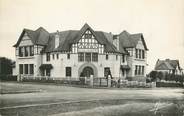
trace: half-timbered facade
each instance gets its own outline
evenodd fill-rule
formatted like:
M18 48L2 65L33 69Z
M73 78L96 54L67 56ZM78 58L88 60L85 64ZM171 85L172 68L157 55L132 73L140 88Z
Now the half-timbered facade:
M110 74L112 78L123 79L130 77L134 80L144 80L145 75L146 71L146 59L147 47L142 34L130 34L125 31L117 35L115 35L101 31L94 31L87 23L79 30L72 30L50 33L41 27L34 31L28 29L24 29L17 42L14 46L16 49L16 69L17 75L48 76L58 78L66 78L70 77L78 79L80 77L88 77L92 75L94 77L104 77Z

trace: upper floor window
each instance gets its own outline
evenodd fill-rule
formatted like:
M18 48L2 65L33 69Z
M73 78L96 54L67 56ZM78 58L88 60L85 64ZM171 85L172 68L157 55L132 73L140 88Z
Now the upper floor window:
M122 55L122 61L124 64L125 60L125 55Z
M70 59L70 54L67 54L67 59Z
M91 53L86 53L85 56L85 60L88 62L92 61L91 60Z
M141 49L136 49L135 53L135 57L139 59L144 59L145 57L145 51Z
M57 59L59 59L59 54L56 55Z
M23 57L24 55L24 48L23 47L19 47L19 57Z
M143 49L142 51L142 57L144 60L145 57L145 53Z
M25 52L25 57L27 57L29 53L29 49L27 45L25 48L24 46Z
M135 56L136 54L136 58L138 58L138 49L136 49Z
M84 60L88 62L94 61L92 62L98 62L98 53L84 53L80 52L82 53L78 53L78 61L83 62Z
M55 59L55 54L52 54L53 60Z
M46 61L50 61L50 53L46 53Z
M84 61L84 53L79 53L78 56L78 61L82 61L80 62Z
M109 56L107 54L106 56L106 60L108 60Z
M97 62L98 60L98 53L92 53L92 60L93 62Z
M33 56L34 54L34 46L22 46L24 47L19 47L19 57L24 57Z
M116 55L116 60L118 60L118 55Z
M30 46L30 56L33 56L34 54L34 46Z

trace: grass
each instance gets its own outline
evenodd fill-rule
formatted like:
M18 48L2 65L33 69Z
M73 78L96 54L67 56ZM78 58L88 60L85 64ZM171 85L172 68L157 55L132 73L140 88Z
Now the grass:
M160 116L162 113L162 116L182 116L182 107L184 108L181 103L177 102L179 103L181 107L180 107L176 104L169 105L159 110L158 110L155 115L154 111L149 110L154 108L155 102L145 101L136 101L118 100L102 100L98 101L88 101L76 102L60 104L41 106L22 108L8 109L4 110L0 110L1 114L4 116L12 116L16 115L25 116L44 116L48 115L55 116Z
M99 107L87 110L80 111L76 111L64 113L53 115L51 116L181 116L184 114L178 109L177 108L175 104L174 104L165 108L161 109L156 112L153 112L148 109L152 109L154 106L154 104L152 103L132 103L130 104L126 103L128 104L119 105L107 106L103 107Z
M179 91L167 89L162 90L158 89L153 90L119 89L112 90L106 89L96 89L82 88L59 86L55 85L37 84L13 83L1 83L1 90L8 93L20 92L20 94L3 94L0 98L0 114L4 116L12 116L16 115L23 116L39 116L54 115L58 116L63 115L69 116L78 115L86 116L87 115L92 116L96 115L109 116L113 115L130 116L152 116L155 114L149 110L154 107L155 103L159 100L165 103L172 103L173 105L163 109L157 113L161 112L164 115L171 116L168 114L172 114L172 116L180 116L180 115L173 114L174 112L179 114L184 108L184 103L183 99L178 99L176 98L181 98L181 94L176 92L184 92L180 90ZM21 106L24 105L32 105L34 106L2 109L3 107L14 106ZM21 91L28 92L28 91L33 91L42 90L41 92L37 93L21 93ZM46 104L44 105L34 105L35 104ZM50 103L56 103L54 104L48 104Z
M16 86L13 84L8 83L6 84L2 84L0 85L1 89L0 94L12 94L21 93L25 93L40 92L41 90L41 89L33 87L27 86L23 84L17 84Z

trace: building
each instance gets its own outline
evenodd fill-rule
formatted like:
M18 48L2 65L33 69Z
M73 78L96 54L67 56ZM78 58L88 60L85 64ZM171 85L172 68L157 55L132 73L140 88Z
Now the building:
M160 71L164 73L172 74L177 75L182 75L183 74L182 70L181 66L180 68L179 60L169 60L171 59L160 60L158 59L156 63L155 68L156 71Z
M48 76L55 78L65 78L70 77L78 79L80 77L89 77L91 74L95 77L105 77L109 71L113 78L120 78L125 79L128 77L132 78L132 80L145 80L146 71L147 47L144 39L143 34L131 34L125 31L117 35L101 31L96 31L91 28L87 23L79 30L69 30L65 31L50 33L41 27L34 31L28 29L24 29L19 38L17 42L14 46L16 50L16 70L18 75Z

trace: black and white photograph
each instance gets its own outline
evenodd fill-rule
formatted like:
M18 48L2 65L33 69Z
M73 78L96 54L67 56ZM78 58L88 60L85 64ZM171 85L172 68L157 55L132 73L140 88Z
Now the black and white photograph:
M0 116L184 116L184 0L0 0Z

